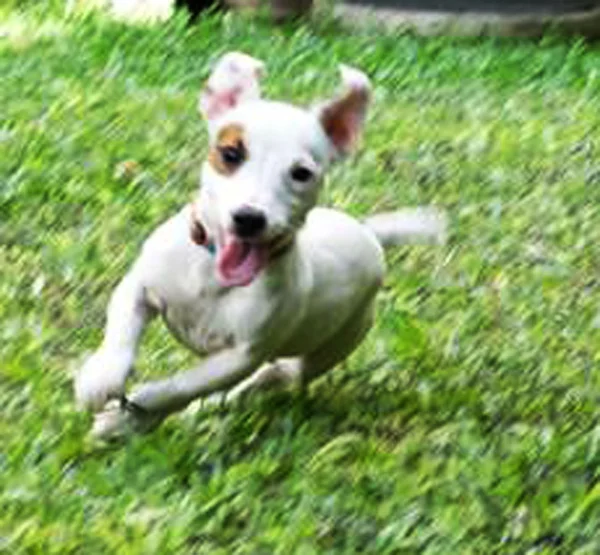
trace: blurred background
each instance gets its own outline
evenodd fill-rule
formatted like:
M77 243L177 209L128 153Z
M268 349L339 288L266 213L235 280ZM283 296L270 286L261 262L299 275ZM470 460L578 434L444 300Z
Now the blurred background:
M593 39L598 33L598 2L571 0L521 3L370 1L230 4L235 9L128 1L95 8L84 2L5 0L0 7L0 318L0 551L8 553L586 553L600 553L600 51ZM388 253L389 270L376 325L359 350L333 373L314 385L307 399L269 394L228 410L208 409L172 419L157 431L119 446L100 448L85 441L90 417L74 410L71 373L100 341L107 299L152 229L190 200L199 185L199 168L207 149L206 130L196 110L198 92L217 56L235 48L266 61L265 96L307 104L333 93L339 62L358 66L374 80L374 98L361 148L329 174L321 202L360 216L380 210L433 203L449 211L450 237L446 247L410 247ZM193 360L157 322L144 337L137 377L173 372Z

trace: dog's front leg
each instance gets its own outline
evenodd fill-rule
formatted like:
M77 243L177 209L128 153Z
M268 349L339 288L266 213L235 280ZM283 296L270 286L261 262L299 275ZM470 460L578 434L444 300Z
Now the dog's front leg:
M135 388L129 399L132 404L150 413L170 413L183 408L195 399L233 386L252 373L260 363L261 357L257 356L246 343L238 346L221 351L208 357L197 367L162 380L146 382Z
M153 428L172 412L182 409L196 398L231 387L253 372L263 359L247 345L240 345L211 355L198 366L165 379L143 383L136 387L125 404L109 406L105 411L97 415L92 434L97 437L106 438L122 436L132 431L146 431Z
M101 409L109 399L123 397L126 380L133 366L140 337L145 325L154 312L147 303L144 288L134 274L130 272L121 282L112 295L107 312L107 319L103 341L100 347L85 363L75 378L75 396L80 407L95 410Z

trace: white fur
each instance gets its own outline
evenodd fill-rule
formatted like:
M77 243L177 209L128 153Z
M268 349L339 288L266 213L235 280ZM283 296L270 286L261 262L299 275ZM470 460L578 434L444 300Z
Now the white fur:
M200 94L198 109L210 123L220 115L222 111L218 105L220 97L231 92L233 88L238 88L237 102L242 103L251 100L257 100L260 96L259 80L265 73L264 63L244 53L234 51L225 54L216 63L206 84L205 90Z
M444 244L446 239L447 225L445 213L431 207L421 207L414 209L405 209L393 212L376 214L367 218L364 222L377 236L380 243L383 247L413 242L421 243L425 241L436 244Z
M315 207L322 175L338 146L331 143L316 114L287 104L260 100L242 91L235 108L210 116L211 142L221 127L232 122L242 127L249 152L248 160L231 176L220 175L208 162L203 165L201 191L194 211L190 205L156 229L148 238L137 261L117 289L110 303L103 345L79 372L74 386L79 405L99 412L94 432L101 437L147 427L198 398L215 392L231 390L231 397L272 382L305 384L327 371L354 351L372 324L374 299L384 277L384 258L378 235L387 242L400 242L417 234L424 239L438 235L439 227L413 213L408 219L402 213L368 221L366 225L338 211ZM289 250L271 262L247 287L222 288L215 276L215 256L192 241L190 233L192 219L198 217L219 249L221 238L231 227L231 212L247 204L264 211L269 222L263 238L268 239L283 234L295 240ZM176 338L205 359L198 366L165 379L141 383L129 396L129 408L108 402L125 394L125 383L144 327L154 314L160 314ZM315 174L308 182L298 183L290 176L290 169L299 163ZM350 87L369 87L367 78L356 70L345 69ZM350 122L361 121L353 114L348 114ZM219 88L227 87L227 80L220 81Z
M342 82L345 87L358 89L361 90L370 90L370 82L367 76L362 72L349 66L342 64L340 70Z
M175 0L110 0L110 6L112 13L116 18L128 21L162 21L167 19L172 15L174 8Z

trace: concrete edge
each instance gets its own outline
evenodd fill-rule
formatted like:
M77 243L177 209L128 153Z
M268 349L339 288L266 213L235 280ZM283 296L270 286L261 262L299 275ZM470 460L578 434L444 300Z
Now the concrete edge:
M524 37L540 37L551 28L560 33L581 36L591 39L600 39L600 7L585 11L560 14L525 13L512 15L468 12L459 13L398 10L391 8L381 8L342 4L338 4L334 11L336 17L353 24L361 25L369 22L391 28L410 30L425 36L449 35L470 37L481 36Z

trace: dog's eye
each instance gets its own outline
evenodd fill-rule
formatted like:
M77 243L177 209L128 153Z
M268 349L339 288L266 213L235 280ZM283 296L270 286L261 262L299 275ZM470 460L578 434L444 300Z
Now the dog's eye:
M234 167L241 165L245 160L245 154L244 149L236 146L223 146L218 148L223 161L226 165Z
M291 169L290 174L293 180L300 182L307 182L313 178L313 172L307 168L302 166L297 166Z

